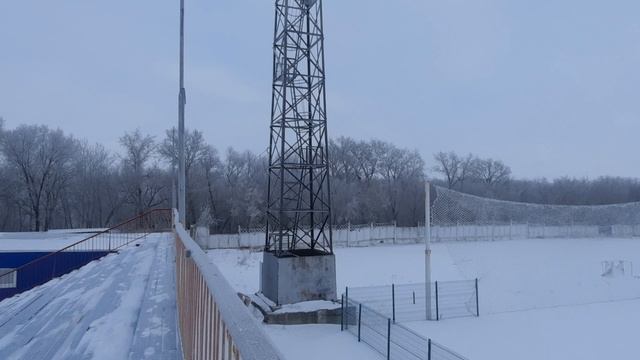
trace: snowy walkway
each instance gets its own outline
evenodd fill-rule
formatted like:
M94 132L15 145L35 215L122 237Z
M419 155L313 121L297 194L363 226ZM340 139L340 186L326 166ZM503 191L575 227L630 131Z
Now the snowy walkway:
M175 287L173 244L170 234L154 234L141 241L139 247L131 246L120 252L91 263L78 270L18 296L0 302L0 359L177 359Z

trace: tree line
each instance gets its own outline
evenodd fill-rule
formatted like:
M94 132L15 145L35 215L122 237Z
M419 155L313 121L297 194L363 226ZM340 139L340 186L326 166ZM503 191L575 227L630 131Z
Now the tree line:
M21 125L13 129L5 129L0 118L0 231L44 231L55 228L87 228L106 227L153 208L174 206L177 156L177 131L169 128L161 138L156 138L137 130L125 133L119 140L120 149L115 151L42 125ZM428 167L419 153L381 140L358 141L346 136L330 140L329 150L333 223L395 223L408 226L422 222L424 215L424 183L427 178L439 185L474 194L508 200L560 204L595 204L634 201L640 200L640 185L639 180L607 177L594 180L562 178L554 181L512 179L510 168L499 160L483 159L473 155L461 156L453 152L441 152L434 155L432 167ZM201 131L188 129L185 134L187 193L187 223L208 225L213 232L235 232L240 227L256 227L264 224L268 162L266 151L260 154L228 148L222 153L206 142Z

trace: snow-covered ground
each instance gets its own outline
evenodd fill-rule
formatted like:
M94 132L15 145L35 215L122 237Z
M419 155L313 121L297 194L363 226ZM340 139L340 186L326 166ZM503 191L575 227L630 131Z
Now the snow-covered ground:
M406 325L474 360L503 360L628 359L640 357L640 344L634 339L640 316L640 239L539 239L506 241L438 243L433 246L433 280L480 279L480 317L444 320L439 322L415 322ZM360 248L337 248L336 252L339 292L346 286L362 286L420 282L424 275L424 251L422 245L407 245ZM349 345L349 341L359 347L365 347L346 334L341 334L337 325L310 326L266 327L276 343L288 336L299 339L300 348L319 348L317 358L348 359L371 358L356 352L361 350ZM250 293L257 291L261 253L237 250L217 250L209 252L210 257L239 291ZM602 261L626 260L638 268L612 277L602 276ZM296 358L295 347L286 354ZM327 346L325 342L332 342L335 346Z
M0 359L177 359L174 260L172 238L170 234L153 234L138 241L140 246L131 245L122 249L119 254L112 254L59 278L21 294L0 302Z

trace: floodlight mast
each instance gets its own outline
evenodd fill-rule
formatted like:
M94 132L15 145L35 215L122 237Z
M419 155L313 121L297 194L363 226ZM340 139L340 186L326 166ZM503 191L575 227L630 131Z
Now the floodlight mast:
M267 201L267 224L265 250L279 257L295 255L299 256L333 254L331 228L327 128L324 57L324 43L321 0L277 0L273 50L273 77L269 159L269 179Z
M184 0L180 0L180 39L179 62L179 87L178 110L178 190L178 199L179 221L182 225L186 227L186 192L185 155L184 126L186 95L184 84Z

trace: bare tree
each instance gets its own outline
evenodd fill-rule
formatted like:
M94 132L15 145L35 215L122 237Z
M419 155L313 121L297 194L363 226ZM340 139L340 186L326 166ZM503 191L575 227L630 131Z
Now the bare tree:
M122 159L122 179L125 198L125 202L132 206L137 214L142 214L143 212L164 202L167 199L162 197L162 193L166 186L162 178L168 176L155 164L150 164L156 147L153 137L148 135L143 135L138 128L132 133L127 133L120 138L120 142L126 152Z
M436 172L440 173L445 176L448 188L453 188L458 182L460 178L461 164L462 161L458 155L451 151L449 152L439 152L434 155L434 159L436 162L436 166L432 169Z
M217 175L221 172L221 167L222 165L216 149L208 145L207 145L199 159L198 163L199 167L202 171L206 189L207 205L204 207L209 210L212 225L216 226L221 220L218 216L218 210L216 206L215 193L218 191L215 187Z
M488 159L477 160L474 170L478 178L483 182L490 185L493 184L505 182L509 179L511 173L511 169L502 162L498 160Z
M356 167L354 155L357 144L353 139L346 137L338 137L340 138L330 140L329 145L329 163L331 174L334 178L341 179L348 183L356 179Z
M91 145L86 142L82 142L73 160L73 166L72 191L68 191L66 195L67 201L64 205L70 207L64 214L70 219L66 220L67 226L72 227L76 224L83 227L101 227L109 225L124 201L118 189L118 183L120 179L115 164L115 156L100 144Z
M471 177L475 177L478 172L479 164L482 161L472 154L468 154L465 158L459 158L460 160L457 183L459 184L459 188L463 191L465 182Z
M202 132L196 130L190 131L189 129L185 129L185 170L188 175L192 167L199 159L203 155L207 148ZM177 166L178 160L178 134L176 129L174 126L173 128L166 130L166 136L157 148L159 154L169 163Z
M69 181L71 160L77 146L76 141L71 137L66 135L60 130L51 130L45 126L24 125L4 133L1 142L2 152L11 170L15 172L20 180L21 187L26 194L26 203L32 220L33 230L39 231L48 229L51 224L53 213L60 200L60 194Z

